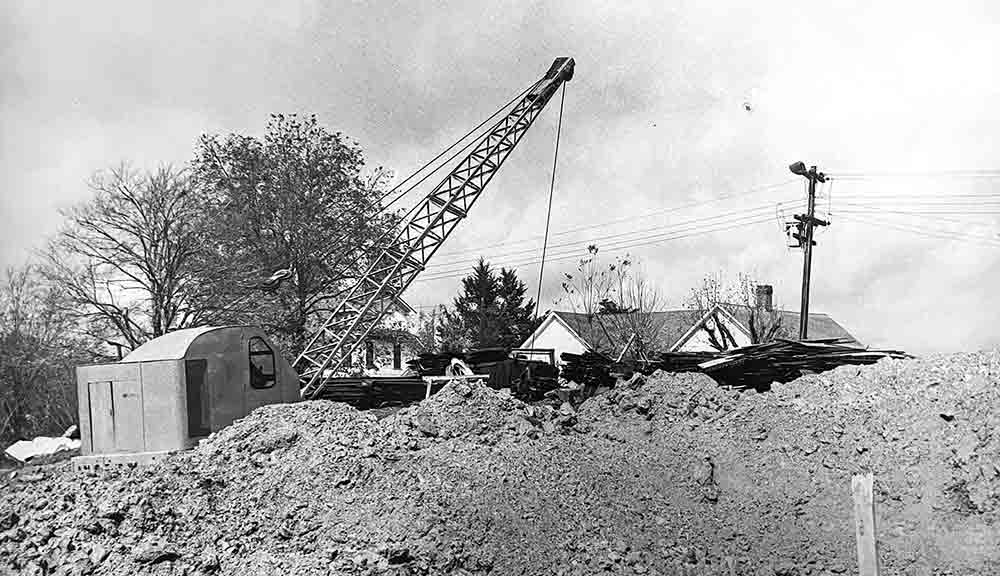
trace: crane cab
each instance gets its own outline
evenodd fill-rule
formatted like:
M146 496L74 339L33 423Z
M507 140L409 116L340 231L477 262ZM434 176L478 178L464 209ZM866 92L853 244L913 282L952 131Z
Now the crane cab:
M169 333L143 344L117 363L77 367L77 385L81 439L81 456L74 460L75 469L88 469L146 463L162 458L166 454L191 447L200 439L227 426L260 406L299 400L299 387L297 374L260 328L247 326L189 328Z

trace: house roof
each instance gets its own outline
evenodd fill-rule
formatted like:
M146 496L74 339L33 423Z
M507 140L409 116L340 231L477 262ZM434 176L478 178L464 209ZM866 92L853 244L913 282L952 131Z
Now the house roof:
M557 317L588 345L593 349L603 351L618 351L626 344L628 336L616 335L608 315L576 313L552 310L551 314ZM701 310L682 309L647 313L652 316L651 325L663 325L658 348L665 351L669 349L690 331L698 322L703 320L706 312ZM809 313L808 334L810 339L842 338L860 344L846 329L826 314L818 313ZM779 310L782 325L793 335L797 335L800 316L798 312ZM729 307L740 324L746 326L749 322L749 308L741 306ZM539 329L544 328L544 323Z
M613 324L609 322L609 315L604 315L554 311L556 315L593 349L608 351L612 350L616 351L626 344L628 335L623 338L614 335ZM662 325L661 339L664 350L684 335L688 328L700 319L703 313L696 310L669 310L649 313L652 317L651 321L652 325Z
M809 315L807 330L809 339L824 339L837 338L849 340L855 344L860 345L860 342L843 327L828 315L823 313L811 313ZM780 315L781 324L788 331L787 336L795 338L798 334L800 319L800 312L777 310ZM736 317L746 326L749 322L749 308L745 306L737 306L735 312Z

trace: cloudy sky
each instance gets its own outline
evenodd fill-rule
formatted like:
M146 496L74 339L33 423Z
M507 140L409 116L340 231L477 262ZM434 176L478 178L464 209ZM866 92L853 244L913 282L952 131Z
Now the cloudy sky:
M989 2L650 2L502 2L238 2L3 2L0 17L0 266L20 265L60 224L58 209L87 198L86 180L93 171L126 160L141 168L188 161L200 133L262 133L269 113L316 113L322 123L359 141L371 162L404 177L545 72L554 56L573 56L577 75L567 87L552 219L552 236L542 295L543 310L560 294L558 280L590 242L608 259L628 252L674 307L707 273L750 273L774 285L777 303L797 310L802 254L787 248L780 223L801 207L804 184L786 166L800 159L835 177L822 191L818 206L833 224L816 238L812 310L829 313L866 343L924 353L986 347L1000 343L1000 308L993 299L1000 278L999 165L993 140L1000 131L998 63L1000 8ZM458 287L457 275L478 255L516 267L535 291L558 112L553 101L506 163L469 217L406 296L416 306L448 301Z

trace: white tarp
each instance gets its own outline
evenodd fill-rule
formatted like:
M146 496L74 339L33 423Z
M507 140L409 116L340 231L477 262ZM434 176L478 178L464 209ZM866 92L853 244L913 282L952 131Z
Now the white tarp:
M13 459L23 463L33 458L51 455L62 451L79 449L81 446L81 440L64 437L37 437L33 440L29 441L24 440L14 443L5 450L6 454Z

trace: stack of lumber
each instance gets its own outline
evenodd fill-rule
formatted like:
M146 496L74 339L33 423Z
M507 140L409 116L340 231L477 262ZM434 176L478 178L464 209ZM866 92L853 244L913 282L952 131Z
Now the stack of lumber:
M773 382L788 382L808 373L819 373L844 365L860 365L873 364L884 358L909 358L904 352L892 350L871 350L848 345L849 341L834 339L797 341L779 339L771 342L711 353L665 353L653 367L672 372L700 372L708 375L723 385L747 389L768 390Z
M464 355L464 361L471 366L489 363L502 362L509 358L508 350L504 348L486 348L470 350Z
M613 385L614 379L610 373L612 361L608 356L592 351L588 351L583 354L562 353L560 357L565 364L561 370L561 375L564 379L587 387L594 388Z
M454 357L466 362L466 355L461 353L423 353L417 357L408 361L407 366L412 370L421 376L440 376L445 374L445 370Z
M322 389L316 398L346 403L361 409L403 405L422 400L426 394L426 384L420 377L358 377L356 378L333 378ZM441 389L445 383L435 383L432 387L432 394Z

